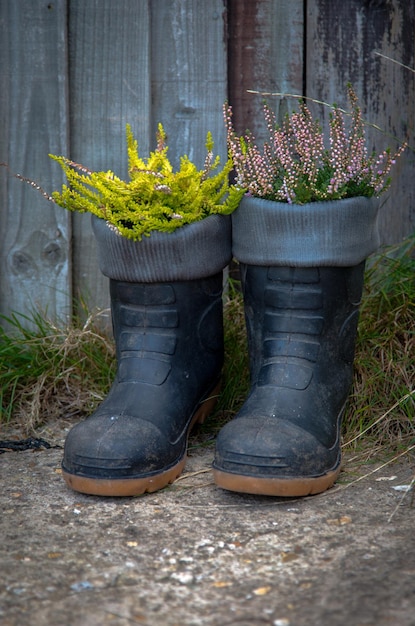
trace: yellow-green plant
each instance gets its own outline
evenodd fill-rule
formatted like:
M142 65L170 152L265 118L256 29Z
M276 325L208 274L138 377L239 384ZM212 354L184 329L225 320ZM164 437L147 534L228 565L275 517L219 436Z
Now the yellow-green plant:
M229 214L236 209L244 192L229 184L229 174L233 167L232 159L228 159L224 167L220 169L220 156L213 157L213 142L211 133L207 133L206 144L207 154L203 170L198 170L186 155L181 157L179 171L174 171L167 155L166 135L163 126L159 123L157 135L157 146L147 159L139 158L138 145L128 124L126 130L129 171L129 181L122 180L111 171L93 171L62 156L48 155L58 162L65 173L68 185L63 185L61 192L56 191L48 198L57 204L71 211L88 212L106 220L109 226L123 236L133 240L138 240L154 231L172 232L178 227L198 221L212 214Z

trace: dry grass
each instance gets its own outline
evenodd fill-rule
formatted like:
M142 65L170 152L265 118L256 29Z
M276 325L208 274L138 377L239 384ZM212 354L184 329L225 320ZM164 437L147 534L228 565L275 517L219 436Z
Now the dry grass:
M400 247L390 248L376 258L367 271L366 290L362 304L356 350L354 383L344 426L345 448L364 443L366 450L375 454L380 450L391 449L398 452L415 441L415 234Z
M114 344L99 328L96 317L90 317L82 324L76 320L68 326L58 326L38 313L29 318L17 315L7 319L8 333L0 329L0 378L1 388L0 399L1 421L15 425L25 434L33 434L39 426L53 419L60 418L83 417L92 411L107 393L114 369ZM30 331L23 325L29 321Z

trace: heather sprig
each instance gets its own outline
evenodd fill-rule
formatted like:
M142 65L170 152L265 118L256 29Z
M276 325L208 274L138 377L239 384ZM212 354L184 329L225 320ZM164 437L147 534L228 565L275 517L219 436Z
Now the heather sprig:
M139 157L137 143L128 124L126 130L129 171L129 181L124 181L111 172L94 172L61 156L49 155L53 160L57 161L65 173L68 185L63 185L61 192L53 191L51 199L57 204L67 209L82 212L89 212L105 219L112 230L129 239L138 240L154 231L171 232L180 226L198 221L213 214L229 214L239 205L243 191L229 184L229 174L233 166L230 157L220 170L220 157L213 157L213 140L211 134L207 133L206 144L207 154L203 170L198 170L186 155L181 157L179 170L174 171L167 155L166 135L163 126L159 124L156 139L156 148L146 160Z
M378 196L390 186L390 170L407 145L402 145L393 156L389 148L379 154L368 154L366 143L365 128L358 100L352 86L348 85L350 112L345 112L334 104L330 113L328 147L325 142L324 133L319 122L314 120L304 100L300 100L298 111L286 116L282 124L278 125L274 114L268 105L264 105L264 115L269 137L261 149L257 146L254 136L248 131L245 135L237 136L232 123L232 107L226 103L224 107L224 117L227 130L227 139L229 154L234 163L237 186L254 196L276 201L300 204L309 202L360 196Z
M60 165L66 176L67 182L60 191L55 191L50 194L45 191L35 182L19 174L12 174L17 178L37 189L46 199L70 211L89 212L106 220L109 227L119 235L137 241L155 231L172 232L181 226L195 222L214 214L230 214L236 209L245 191L229 183L229 175L234 165L230 157L222 168L219 156L214 157L214 144L211 133L206 133L206 156L203 169L199 170L186 155L181 157L179 170L175 171L167 155L167 137L163 127L160 123L156 136L156 148L146 160L139 157L138 145L128 124L126 130L129 181L122 180L111 171L94 171L63 156L48 155ZM8 167L6 163L0 163L0 166Z

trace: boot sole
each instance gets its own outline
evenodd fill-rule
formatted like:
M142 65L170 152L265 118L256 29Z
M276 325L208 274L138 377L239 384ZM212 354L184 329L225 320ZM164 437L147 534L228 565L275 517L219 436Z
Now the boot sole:
M218 487L231 491L257 495L285 497L297 497L318 494L332 487L336 480L340 472L340 465L336 470L329 472L325 475L314 478L263 478L233 474L219 470L213 468L213 473L215 482Z
M157 491L174 482L180 475L184 469L187 458L187 454L188 438L193 427L197 424L202 424L212 411L217 402L217 398L220 390L220 384L218 384L205 400L200 405L196 411L190 423L188 428L185 453L178 463L172 467L157 474L140 478L109 479L93 478L71 474L63 470L62 475L67 485L73 490L84 494L101 496L118 497L136 496Z

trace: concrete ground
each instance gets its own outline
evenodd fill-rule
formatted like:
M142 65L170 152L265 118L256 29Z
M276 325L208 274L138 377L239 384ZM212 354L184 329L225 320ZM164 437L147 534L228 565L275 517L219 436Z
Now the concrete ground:
M220 490L214 486L209 468L213 457L213 443L191 449L185 473L174 485L160 492L135 498L106 499L73 493L65 485L60 474L61 448L3 452L0 456L0 567L0 625L5 626L127 626L134 624L157 626L415 626L415 513L410 494L401 490L413 480L414 467L408 456L379 470L380 464L357 466L347 457L338 485L323 495L300 499L279 499L241 495ZM46 432L49 443L62 444L65 431ZM200 443L196 436L190 443L194 446Z

